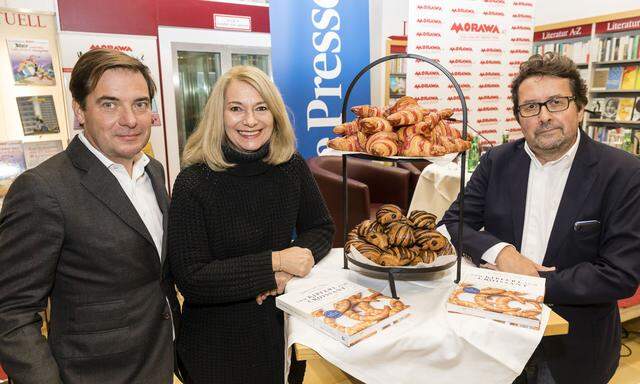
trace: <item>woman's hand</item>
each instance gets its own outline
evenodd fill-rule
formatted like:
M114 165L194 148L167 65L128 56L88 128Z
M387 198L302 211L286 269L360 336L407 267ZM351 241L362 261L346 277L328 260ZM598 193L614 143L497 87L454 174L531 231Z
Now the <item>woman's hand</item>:
M264 292L260 294L256 297L256 302L260 305L265 301L268 296L275 296L279 294L283 294L285 290L286 285L294 276L288 273L280 271L275 273L275 279L278 287L274 290Z
M292 275L302 277L306 276L311 270L315 262L312 254L309 249L297 247L291 247L281 251L273 252L272 257L273 270L277 272L281 271L286 272Z

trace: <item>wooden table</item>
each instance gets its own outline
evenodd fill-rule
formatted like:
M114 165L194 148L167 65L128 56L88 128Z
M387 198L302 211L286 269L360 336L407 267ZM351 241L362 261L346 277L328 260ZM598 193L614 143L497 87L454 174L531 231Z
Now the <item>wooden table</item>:
M548 322L544 332L544 336L549 336L567 334L568 332L569 326L568 322L552 310ZM319 354L312 349L304 345L296 343L294 346L296 354L296 358L299 360L315 360L324 359Z

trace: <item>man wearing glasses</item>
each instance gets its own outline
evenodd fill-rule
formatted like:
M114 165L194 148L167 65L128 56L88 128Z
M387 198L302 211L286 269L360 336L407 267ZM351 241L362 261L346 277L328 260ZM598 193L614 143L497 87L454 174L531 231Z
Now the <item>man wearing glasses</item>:
M640 274L640 161L635 156L592 140L580 128L587 100L586 87L573 62L564 56L548 53L543 56L535 55L521 65L520 72L512 82L513 110L524 135L523 139L493 148L484 155L465 189L463 252L475 262L503 271L546 278L545 302L569 322L569 334L560 336L545 337L516 383L607 383L618 366L620 347L620 321L617 300L631 296L638 286ZM443 221L454 243L458 242L458 204L456 200L445 214Z

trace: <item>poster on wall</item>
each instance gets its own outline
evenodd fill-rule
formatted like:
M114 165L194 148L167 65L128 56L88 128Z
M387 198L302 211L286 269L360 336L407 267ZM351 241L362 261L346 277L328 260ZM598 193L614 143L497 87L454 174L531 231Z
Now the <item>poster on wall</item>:
M271 40L271 52L274 80L282 94L285 104L289 107L298 142L298 149L305 158L318 155L327 149L327 140L335 136L331 130L342 121L342 106L348 86L361 69L370 62L369 31L369 2L365 0L336 1L304 0L280 0L271 2L269 11ZM350 95L349 107L370 103L370 81L368 72L358 80ZM348 111L347 122L355 117Z
M16 97L18 108L23 129L24 135L37 135L51 133L56 133L60 132L53 96L48 95L41 96Z
M15 83L17 85L51 86L56 84L51 53L49 49L49 40L7 39L7 46Z
M455 77L463 93L468 113L468 126L475 128L484 138L480 138L481 145L493 145L501 142L503 133L507 133L512 140L522 135L521 130L513 114L511 91L509 85L519 70L519 65L531 55L534 25L533 18L535 0L520 1L516 0L486 0L479 2L470 2L466 0L453 0L435 3L427 0L410 0L407 52L421 55L434 60L443 66ZM453 85L438 69L426 62L407 60L407 94L418 99L423 107L437 109L452 108L456 119L462 119L462 105ZM462 123L455 123L456 128L462 128Z
M23 149L21 141L8 141L6 142L0 142L0 200L4 197L8 191L11 184L19 174L21 174L26 168Z
M26 169L30 169L35 167L63 150L62 144L62 140L51 140L49 141L45 141L27 142L23 143L24 156Z
M73 122L73 129L69 129L69 140L82 130L75 118L72 108L72 98L69 88L70 77L73 67L81 55L93 49L105 48L122 52L138 59L149 68L152 77L157 87L157 91L152 103L152 126L150 142L154 149L155 156L166 168L165 159L164 127L161 120L162 112L162 106L160 96L159 67L157 55L157 45L155 37L126 35L91 33L73 32L60 32L60 42L65 92L67 100L67 114L70 122Z

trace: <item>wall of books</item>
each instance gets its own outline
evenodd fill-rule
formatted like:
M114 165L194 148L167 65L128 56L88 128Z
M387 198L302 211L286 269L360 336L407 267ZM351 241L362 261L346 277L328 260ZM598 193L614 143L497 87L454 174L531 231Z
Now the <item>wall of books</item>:
M12 181L24 170L35 166L54 154L60 152L67 143L67 126L61 81L62 77L58 51L56 19L53 14L26 12L0 8L4 22L0 24L0 204Z
M587 83L589 102L583 125L585 132L594 139L625 150L638 155L640 148L640 16L636 16L535 32L533 52L540 53L550 51L559 52L573 58Z

